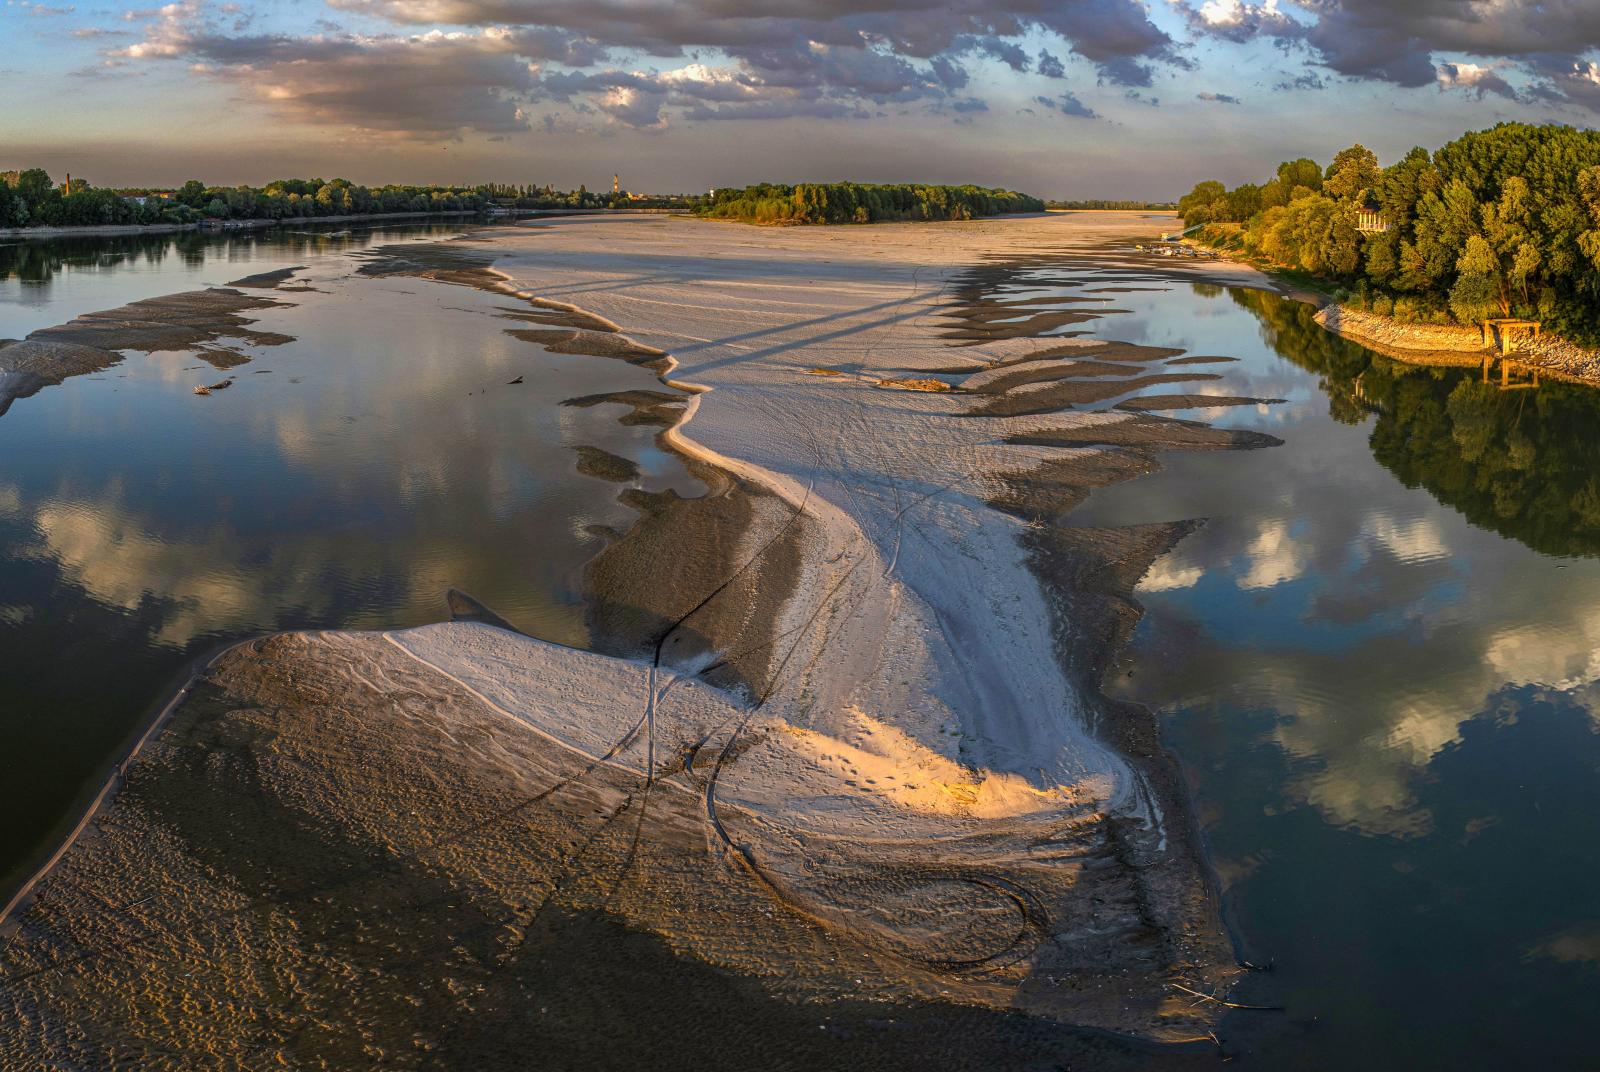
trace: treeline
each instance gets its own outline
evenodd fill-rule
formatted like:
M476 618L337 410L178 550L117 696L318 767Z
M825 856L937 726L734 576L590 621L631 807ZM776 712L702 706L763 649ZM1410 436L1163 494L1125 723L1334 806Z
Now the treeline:
M175 189L143 188L98 188L79 178L72 179L70 190L55 182L43 168L0 173L0 227L186 224L209 220L272 220L395 213L484 212L496 207L523 209L637 207L688 203L682 198L644 199L614 192L594 193L581 186L575 191L560 191L549 185L485 184L468 187L391 185L370 188L341 179L282 179L259 188L244 185L219 188L194 179Z
M1325 169L1307 158L1283 163L1267 182L1228 189L1216 181L1201 182L1178 203L1186 225L1205 224L1196 237L1210 245L1242 251L1270 264L1303 271L1340 285L1340 296L1354 305L1404 321L1471 324L1489 317L1528 316L1580 342L1600 343L1600 133L1564 126L1503 123L1489 130L1470 133L1432 153L1417 147L1392 166L1381 168L1374 154L1359 144L1340 152Z
M1153 202L1134 200L1081 199L1077 200L1051 200L1046 203L1048 209L1067 210L1172 210L1177 206L1172 202Z
M271 220L388 213L484 211L493 201L481 188L392 185L372 189L341 179L284 179L259 188L247 186L215 187L193 179L175 190L123 190L95 187L80 179L72 180L70 191L55 183L43 168L0 173L0 226L92 226L125 224L192 223L207 219Z
M532 210L549 209L631 208L688 208L694 199L680 195L663 195L641 196L624 191L591 192L582 184L576 191L561 191L549 185L490 184L477 188L501 207Z
M863 223L899 220L962 220L1008 213L1044 211L1043 201L1024 194L969 185L871 184L845 182L820 184L758 184L739 189L718 189L695 209L704 217L770 224L820 224Z

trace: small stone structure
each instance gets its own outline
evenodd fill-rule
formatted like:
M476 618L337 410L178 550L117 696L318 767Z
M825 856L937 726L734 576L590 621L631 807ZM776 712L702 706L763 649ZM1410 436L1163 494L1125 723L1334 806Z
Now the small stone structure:
M1523 338L1536 339L1540 338L1541 326L1540 322L1511 318L1494 318L1484 320L1481 325L1480 336L1485 347L1492 346L1501 354L1511 353L1518 349L1518 341Z

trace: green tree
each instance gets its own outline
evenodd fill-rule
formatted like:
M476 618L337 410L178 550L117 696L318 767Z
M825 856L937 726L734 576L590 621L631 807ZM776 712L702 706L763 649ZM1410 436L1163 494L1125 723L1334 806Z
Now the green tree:
M1322 186L1322 193L1337 199L1355 199L1363 197L1380 183L1382 175L1376 156L1372 151L1358 143L1348 148L1340 151L1327 169Z
M16 195L31 207L41 205L53 195L58 193L48 173L44 169L34 168L21 171L14 185Z
M1292 191L1297 187L1302 187L1311 192L1317 192L1322 188L1323 170L1315 161L1308 158L1300 158L1279 164L1276 177L1285 189L1291 191L1289 201L1294 199Z
M1196 184L1192 190L1178 201L1178 211L1186 225L1209 222L1213 219L1212 212L1213 206L1226 196L1227 189L1220 181L1206 180Z
M205 185L198 180L192 179L185 182L175 195L175 200L192 208L199 208L207 199Z

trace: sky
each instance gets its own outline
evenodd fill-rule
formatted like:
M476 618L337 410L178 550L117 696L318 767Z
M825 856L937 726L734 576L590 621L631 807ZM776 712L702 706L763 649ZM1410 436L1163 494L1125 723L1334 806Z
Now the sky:
M1415 144L1430 148L1505 119L1593 126L1600 118L1600 0L796 0L186 0L147 9L89 0L0 0L0 169L41 166L107 186L253 183L289 176L345 177L357 182L502 182L607 187L614 172L635 192L687 192L764 180L978 182L1055 198L1175 198L1201 178L1261 182L1281 160L1304 155L1323 161L1357 140L1390 162Z

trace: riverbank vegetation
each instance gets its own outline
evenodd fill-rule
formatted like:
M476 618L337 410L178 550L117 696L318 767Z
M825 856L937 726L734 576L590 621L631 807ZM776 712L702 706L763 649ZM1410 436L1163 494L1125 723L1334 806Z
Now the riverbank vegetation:
M819 224L864 223L901 220L960 220L1011 213L1044 211L1043 201L1025 194L970 185L872 184L842 182L792 185L763 183L746 187L715 190L695 211L703 217L766 224Z
M1077 200L1052 200L1046 202L1046 208L1053 210L1071 210L1128 211L1132 210L1149 211L1172 211L1176 206L1174 202L1153 202L1136 200L1096 199L1079 199Z
M1416 147L1388 168L1359 143L1340 152L1325 169L1309 158L1285 162L1261 185L1246 183L1230 190L1217 181L1201 182L1179 202L1179 213L1201 243L1248 256L1267 266L1300 271L1330 284L1348 304L1405 322L1473 324L1488 317L1529 317L1576 341L1600 344L1600 133L1563 126L1502 123L1489 130L1469 133L1432 153Z
M687 203L684 198L644 199L622 192L559 191L548 185L483 184L474 186L362 186L343 179L280 179L259 188L249 186L217 187L193 179L178 188L98 188L79 178L58 185L45 170L38 168L0 173L0 227L58 227L197 223L204 220L271 220L406 213L483 212L493 209L583 209Z
M389 185L372 189L341 179L284 179L259 188L247 186L215 187L194 179L175 189L115 189L95 187L81 179L57 185L43 168L0 173L0 227L48 226L57 227L168 223L183 224L209 219L269 220L394 213L484 211L493 201L486 188Z

